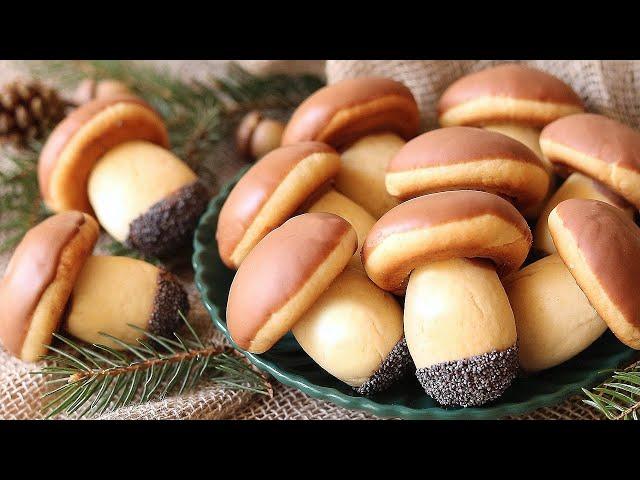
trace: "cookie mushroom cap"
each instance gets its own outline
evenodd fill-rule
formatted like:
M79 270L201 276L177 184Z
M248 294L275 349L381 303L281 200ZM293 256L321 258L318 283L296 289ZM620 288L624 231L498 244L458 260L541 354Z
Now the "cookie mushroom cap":
M312 194L336 175L340 167L340 160L336 151L328 145L318 142L306 142L278 148L263 157L245 173L233 189L222 207L217 224L216 238L221 259L229 268L238 268L248 254L265 235L291 217Z
M239 267L230 288L226 312L227 325L232 338L239 347L254 353L263 353L272 347L281 337L285 335L346 267L357 247L357 235L347 221L335 215L326 213L307 213L292 218L265 236L251 251Z
M526 372L536 372L556 366L568 360L587 348L607 330L607 325L598 315L558 255L550 255L527 266L504 279L503 283L515 317L518 340L518 354L520 367Z
M560 203L565 200L573 198L591 199L605 202L617 207L624 211L627 216L632 219L636 211L635 207L623 198L601 183L578 172L574 172L569 176L555 193L549 198L541 212L535 227L534 233L533 248L540 252L547 254L551 254L556 253L556 249L548 229L548 217L551 211Z
M312 140L325 142L336 148L341 148L360 138L373 133L392 132L405 139L411 138L418 132L420 120L417 104L410 90L401 83L391 79L376 77L360 77L345 80L318 90L303 102L296 110L287 124L282 140L283 145Z
M174 275L147 262L127 257L103 256L92 256L87 259L75 283L64 323L65 330L75 337L89 343L98 343L117 349L123 349L122 345L100 333L103 332L128 343L134 343L142 334L129 325L134 325L151 333L167 336L172 334L181 322L180 313L187 316L189 311L188 296Z
M47 206L54 211L77 210L89 213L92 211L87 192L87 183L89 175L96 161L112 148L122 143L133 140L142 140L168 148L169 142L167 130L161 118L146 102L128 94L92 100L76 109L57 125L49 137L41 152L38 165L38 178L41 194Z
M129 245L151 256L162 256L175 251L188 242L209 199L209 192L191 169L170 151L147 141L129 141L112 148L96 162L88 180L87 190L91 204L100 223L107 232L121 243Z
M477 126L500 123L517 123L525 125L541 127L561 117L584 111L583 102L570 86L554 76L547 73L524 65L514 64L504 64L464 76L449 86L441 96L438 106L439 123L443 126L472 125Z
M569 199L559 204L549 215L549 228L554 242L560 256L594 308L621 342L632 348L640 350L640 299L636 291L638 278L640 278L640 230L632 220L621 210L606 203L595 200Z
M513 199L514 204L520 209L525 209L540 202L545 196L549 187L549 178L541 161L537 155L523 144L504 135L470 127L450 127L431 131L421 135L408 142L391 160L387 166L386 183L387 190L393 195L404 199L438 191L471 189L485 191Z
M412 363L404 338L402 309L393 296L375 286L361 270L348 266L344 270L293 327L292 332L298 342L308 355L326 371L351 386L361 395L368 395L384 390L409 371Z
M515 271L521 266L528 254L532 238L527 222L512 204L497 196L486 192L467 190L459 190L431 194L406 201L388 212L373 227L366 238L362 251L363 264L370 278L379 286L385 290L400 294L404 293L409 275L414 269L423 263L458 258L489 258L495 265L499 275L503 276Z
M7 350L14 355L26 361L34 361L39 357L46 353L46 345L50 344L53 332L57 329L72 291L75 282L86 260L90 256L99 235L98 223L91 216L75 211L69 211L50 217L28 231L14 252L0 285L0 339Z
M595 114L576 114L557 120L543 129L540 139L541 148L545 156L557 167L580 172L604 184L640 209L640 133L628 126L604 116Z

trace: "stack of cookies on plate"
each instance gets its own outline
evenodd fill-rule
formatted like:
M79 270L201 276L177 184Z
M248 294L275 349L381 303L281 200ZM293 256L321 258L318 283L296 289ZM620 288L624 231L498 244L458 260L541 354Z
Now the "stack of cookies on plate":
M399 82L384 78L356 78L325 87L302 103L285 126L281 146L263 156L236 184L220 212L216 236L222 262L237 271L229 293L226 315L230 333L238 347L258 354L268 350L290 331L314 362L364 396L385 390L406 374L413 374L427 393L444 406L476 406L498 399L519 374L530 374L559 365L578 354L609 329L626 345L640 350L640 300L631 292L640 273L640 232L633 219L640 202L640 133L614 120L585 112L583 103L571 87L547 73L519 65L503 65L462 77L443 92L438 111L441 128L420 134L420 114L411 91Z

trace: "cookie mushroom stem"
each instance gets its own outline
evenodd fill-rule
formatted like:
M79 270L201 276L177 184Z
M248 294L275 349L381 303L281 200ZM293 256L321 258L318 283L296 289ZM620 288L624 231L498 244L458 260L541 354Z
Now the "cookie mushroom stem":
M401 200L435 192L472 189L497 194L510 200L521 212L539 203L545 198L549 185L549 178L539 158L529 148L507 136L473 127L448 127L434 130L421 135L408 142L389 162L385 179L387 191Z
M51 343L53 334L59 326L74 285L84 263L91 254L99 234L98 224L91 216L75 211L69 211L52 216L29 230L15 250L0 285L0 340L7 351L25 361L34 361L47 352L46 346Z
M393 297L379 290L360 270L347 266L357 247L356 233L347 221L335 215L326 213L306 213L292 218L265 236L242 262L231 285L226 311L228 328L232 338L239 347L254 353L262 353L268 350L292 328L301 345L309 355L330 373L366 394L388 387L396 377L405 371L408 356L403 348L401 310Z
M509 202L495 195L478 191L449 191L422 196L403 203L388 212L374 226L367 237L362 252L364 266L369 277L382 289L399 294L405 293L404 325L407 344L417 369L416 374L425 391L443 405L479 405L498 398L511 383L518 369L515 321L506 294L498 276L516 271L525 260L531 243L531 234L525 220Z
M175 251L186 243L208 201L208 191L191 169L168 150L148 142L132 141L114 147L98 160L89 176L87 188L91 205L100 223L109 234L121 243L129 245L151 256L162 256Z
M413 364L404 340L402 309L392 295L379 289L362 271L351 266L347 267L292 328L292 333L305 352L330 374L354 388L359 394L368 395L385 389L407 373Z
M98 343L117 349L122 349L121 345L110 338L101 334L101 331L129 344L141 337L141 332L131 327L133 325L152 333L166 336L172 334L180 323L180 312L187 317L189 310L189 302L185 291L173 275L146 262L128 257L100 256L93 256L88 258L81 271L75 284L64 323L65 330L75 337L89 343Z
M409 89L402 84L391 79L374 77L360 77L339 82L320 89L303 102L296 110L286 126L282 141L283 145L312 140L326 142L342 153L342 165L336 181L336 189L361 205L377 219L399 202L386 192L384 181L384 172L389 159L406 141L417 134L420 124L419 111L415 100Z
M631 348L640 349L640 298L636 293L637 280L640 276L640 229L623 211L606 203L595 200L579 199L570 199L562 202L554 208L549 216L549 228L558 253L578 285L594 308L619 340Z
M601 319L571 275L561 258L557 254L548 256L529 265L502 280L515 317L518 340L518 352L520 367L527 372L536 372L556 366L568 360L587 348L607 330L607 324Z

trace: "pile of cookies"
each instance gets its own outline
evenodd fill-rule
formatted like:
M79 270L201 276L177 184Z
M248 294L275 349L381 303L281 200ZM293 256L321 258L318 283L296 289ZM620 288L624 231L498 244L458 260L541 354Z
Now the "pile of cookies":
M320 89L297 108L283 132L281 146L263 156L237 183L220 212L216 237L222 262L237 271L229 293L226 315L230 335L241 349L263 354L290 330L305 352L324 369L365 396L384 390L408 373L414 373L427 394L445 406L475 406L498 399L522 370L529 374L561 364L585 349L609 328L624 344L640 350L640 300L633 292L634 280L640 277L640 231L633 220L640 203L640 133L614 120L585 112L581 99L566 83L546 73L520 65L507 64L462 77L443 92L438 108L441 128L421 134L419 109L409 89L391 78L355 78Z
M188 314L189 304L185 291L173 275L146 262L126 257L91 256L101 227L118 240L151 256L165 256L190 243L198 220L209 199L209 192L189 167L169 151L168 133L160 116L145 102L125 92L117 91L89 101L73 111L54 129L43 148L38 162L38 176L41 195L48 208L56 214L30 230L14 252L0 285L0 340L7 351L24 360L33 361L45 353L55 331L60 328L81 340L100 343L119 350L123 345L100 335L101 331L125 342L134 341L140 334L128 324L161 334L169 334L175 330L182 314Z

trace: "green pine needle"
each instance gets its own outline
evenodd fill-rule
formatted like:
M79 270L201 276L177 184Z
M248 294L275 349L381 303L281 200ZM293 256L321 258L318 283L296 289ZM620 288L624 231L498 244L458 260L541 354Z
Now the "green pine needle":
M614 372L611 378L601 385L591 390L583 389L583 391L588 398L583 402L593 407L605 415L607 419L614 420L640 420L640 360L621 371Z
M17 150L9 146L5 146L0 149L0 155L6 164L0 169L0 231L4 237L0 246L0 254L13 249L28 230L48 216L48 212L41 200L37 177L37 165L41 143L32 140L21 150Z
M56 354L41 357L50 364L31 374L47 376L46 384L54 387L42 396L46 419L61 413L72 414L79 411L79 417L99 415L126 406L147 402L154 398L162 399L171 394L182 394L206 379L233 389L250 391L259 394L270 394L270 386L262 375L256 372L244 358L229 348L205 346L185 317L181 315L189 333L189 338L184 338L176 333L170 338L159 336L133 325L128 325L141 334L136 344L129 344L104 333L100 333L123 347L121 351L99 344L86 345L54 333L55 338L64 344L67 350L50 345L48 349Z

